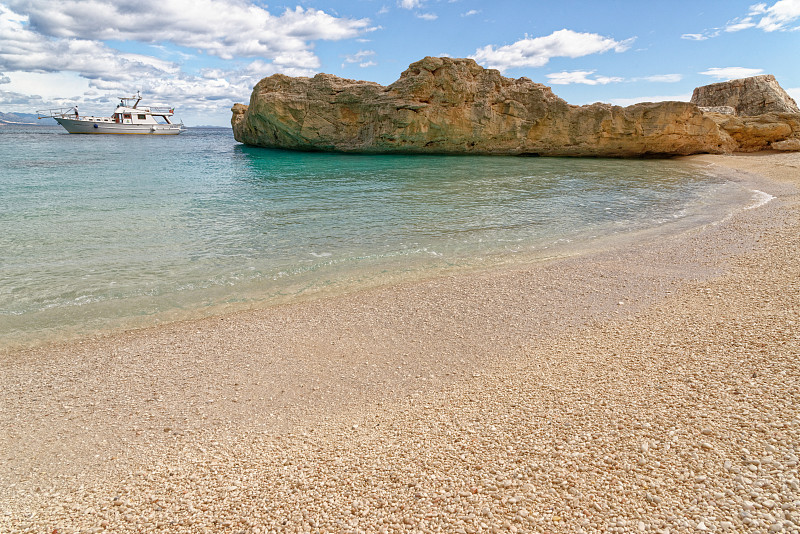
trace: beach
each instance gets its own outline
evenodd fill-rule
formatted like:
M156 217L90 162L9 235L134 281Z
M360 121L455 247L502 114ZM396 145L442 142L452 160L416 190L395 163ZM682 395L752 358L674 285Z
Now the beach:
M762 153L753 155L690 157L694 162L726 168L757 183L753 205L717 223L673 235L535 263L494 268L263 309L0 353L0 530L11 532L692 532L800 532L800 361L800 153Z

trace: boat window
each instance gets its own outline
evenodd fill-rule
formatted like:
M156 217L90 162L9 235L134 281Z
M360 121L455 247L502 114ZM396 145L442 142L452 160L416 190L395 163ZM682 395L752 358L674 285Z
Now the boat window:
M144 120L145 118L146 120L146 115L140 114L138 115L138 119Z
M131 114L125 114L122 116L126 119L130 119L131 118Z

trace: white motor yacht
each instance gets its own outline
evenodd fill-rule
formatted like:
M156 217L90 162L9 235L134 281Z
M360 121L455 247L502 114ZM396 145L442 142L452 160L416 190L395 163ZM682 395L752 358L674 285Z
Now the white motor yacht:
M177 135L186 130L182 122L174 123L170 118L174 113L174 108L147 107L139 106L142 99L138 91L134 96L120 98L120 102L111 117L80 116L77 106L55 110L39 111L38 118L53 118L70 133L83 134L134 134L157 135Z

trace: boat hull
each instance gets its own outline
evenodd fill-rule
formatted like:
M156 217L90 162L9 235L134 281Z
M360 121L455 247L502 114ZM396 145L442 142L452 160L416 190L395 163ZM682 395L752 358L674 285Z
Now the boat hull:
M148 135L177 135L185 130L178 124L158 124L154 125L146 124L120 124L113 122L109 122L80 119L72 119L61 117L54 117L54 119L70 133L79 134L125 134Z

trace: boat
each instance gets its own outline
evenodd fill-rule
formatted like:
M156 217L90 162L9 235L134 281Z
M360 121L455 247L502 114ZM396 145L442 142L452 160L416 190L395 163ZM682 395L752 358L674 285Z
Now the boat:
M81 134L128 134L151 135L176 135L186 131L182 122L174 123L171 119L174 114L174 108L168 107L139 107L142 98L137 90L137 94L130 97L121 97L120 102L111 117L80 116L77 105L73 107L41 111L37 112L38 118L53 118L70 133Z

